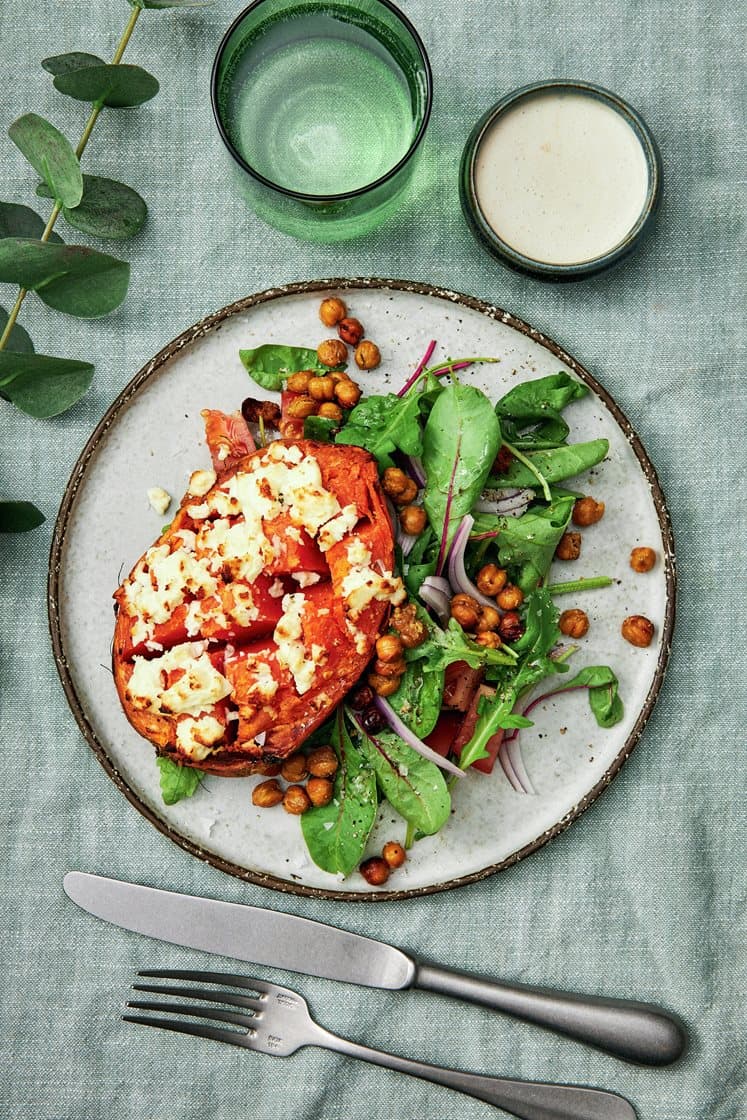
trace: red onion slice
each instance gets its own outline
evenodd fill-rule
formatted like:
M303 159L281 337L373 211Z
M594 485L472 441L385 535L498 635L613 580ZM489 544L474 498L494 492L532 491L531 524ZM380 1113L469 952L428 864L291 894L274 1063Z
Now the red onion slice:
M460 523L453 540L448 562L448 576L451 587L456 591L469 595L478 601L483 606L495 608L495 601L482 594L474 583L467 576L464 561L464 555L470 532L474 524L474 519L469 515L465 515Z
M446 578L433 576L425 578L418 592L420 597L436 614L442 626L446 628L450 615L450 608L451 588Z
M510 516L517 517L522 515L535 496L534 490L528 489L485 490L473 507L476 512L494 514L500 516Z
M513 789L519 793L526 793L515 771L512 763L508 754L507 745L504 739L504 741L499 749L497 756L506 777Z
M527 771L524 761L519 737L518 736L506 745L506 754L513 770L517 777L522 788L522 792L526 794L536 795L536 790Z
M464 778L464 771L433 750L413 733L402 720L383 696L375 695L374 704L394 732L415 751L423 757L457 777Z

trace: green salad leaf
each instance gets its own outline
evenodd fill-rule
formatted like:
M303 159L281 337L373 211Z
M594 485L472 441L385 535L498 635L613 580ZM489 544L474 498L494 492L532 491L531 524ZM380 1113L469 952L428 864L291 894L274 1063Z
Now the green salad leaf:
M608 454L609 444L606 439L597 439L592 441L561 446L548 450L527 451L526 457L542 477L549 483L556 483L579 474L600 462ZM537 475L524 464L514 459L504 473L491 475L488 481L488 486L496 488L513 487L538 487Z
M374 772L382 793L394 810L400 814L412 828L423 835L432 835L439 831L449 817L451 809L451 798L442 772L436 764L422 757L392 731L384 730L374 736L360 734L360 748Z
M624 714L624 707L619 695L619 681L609 666L587 666L571 679L563 682L563 687L544 694L547 696L579 688L588 688L589 704L598 725L604 728L610 728L620 721Z
M444 668L431 665L424 658L408 663L397 690L389 699L389 703L418 738L423 739L432 731L439 717L444 687Z
M158 756L156 762L160 772L160 786L163 800L166 805L173 805L185 798L193 796L199 786L204 773L194 768L179 765L166 756Z
M419 395L410 393L401 398L394 394L366 396L352 411L347 422L336 438L336 443L363 447L373 454L382 470L393 465L392 453L398 450L413 456L420 456L422 449L422 433L420 423Z
M519 570L514 578L517 585L526 593L539 585L546 577L550 569L556 548L570 522L575 502L574 495L554 497L550 505L531 508L518 518L504 517L491 519L499 533L497 538L499 562L501 566Z
M349 875L359 863L365 850L368 837L375 820L378 804L376 789L376 776L363 752L352 741L345 727L342 708L338 707L330 742L337 754L339 765L335 775L333 799L326 805L313 807L301 816L301 828L310 856L319 867L332 874Z
M284 383L292 373L308 369L319 373L328 371L319 362L317 351L307 348L275 344L265 344L253 349L243 349L239 351L240 358L245 368L254 381L268 391L281 391Z

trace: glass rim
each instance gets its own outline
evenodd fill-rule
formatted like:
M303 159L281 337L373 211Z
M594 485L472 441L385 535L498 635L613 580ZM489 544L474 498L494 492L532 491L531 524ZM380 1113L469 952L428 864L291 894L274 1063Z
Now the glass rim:
M391 169L371 182L353 190L331 194L312 194L291 189L274 182L252 167L237 149L224 126L218 106L218 72L231 36L250 12L264 4L267 0L254 0L239 13L227 29L218 46L212 68L210 82L212 111L222 140L229 153L239 166L254 179L279 194L301 201L318 203L343 201L361 196L389 181L405 166L415 153L423 138L431 115L433 95L433 78L431 65L422 38L408 17L390 0L375 0L383 7L389 10L410 34L420 56L425 77L425 101L422 121L406 152Z
M492 254L511 268L536 278L550 280L578 280L600 273L626 256L638 243L648 228L661 200L663 175L661 157L654 137L641 115L623 98L606 88L585 80L555 78L528 84L510 92L488 109L473 128L463 151L460 172L460 193L463 212L477 237ZM637 137L646 159L648 179L645 201L636 221L619 242L599 255L576 262L561 264L526 256L501 237L488 222L480 205L475 182L476 160L483 139L496 120L522 101L552 91L577 93L595 98L617 112L626 122Z

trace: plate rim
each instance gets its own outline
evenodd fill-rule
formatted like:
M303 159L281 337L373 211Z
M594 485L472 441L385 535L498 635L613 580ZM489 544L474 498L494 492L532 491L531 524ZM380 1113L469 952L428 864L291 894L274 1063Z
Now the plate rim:
M671 518L658 475L641 441L624 412L597 378L552 338L495 304L455 290L422 282L375 277L337 278L298 281L275 286L239 299L202 318L169 342L135 374L103 414L79 455L64 490L51 541L47 586L48 623L54 660L69 707L80 730L105 772L127 799L160 832L192 856L236 878L286 894L344 902L388 902L415 898L475 883L516 865L564 832L598 799L622 768L639 741L661 691L670 655L676 611L676 561ZM265 872L244 868L204 848L158 816L121 775L89 721L75 687L62 640L59 601L60 576L65 535L79 489L98 446L120 414L147 383L170 359L214 330L229 318L260 305L286 296L359 289L395 290L427 296L474 310L521 333L550 352L572 370L603 401L627 439L649 485L662 537L666 603L659 655L654 676L636 721L620 750L596 784L560 820L524 846L498 862L465 875L427 886L375 892L337 890L292 882Z

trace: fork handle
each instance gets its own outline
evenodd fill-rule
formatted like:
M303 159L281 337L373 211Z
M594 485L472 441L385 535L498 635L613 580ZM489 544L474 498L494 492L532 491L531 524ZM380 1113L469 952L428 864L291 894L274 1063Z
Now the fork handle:
M594 1046L624 1060L658 1066L670 1064L682 1055L687 1037L678 1019L662 1008L650 1004L609 998L601 998L487 980L434 965L418 963L413 986L486 1006Z
M322 1030L320 1037L313 1039L315 1044L361 1060L451 1088L501 1108L522 1120L636 1120L636 1113L628 1101L617 1094L585 1087L502 1079L438 1067L375 1050Z

